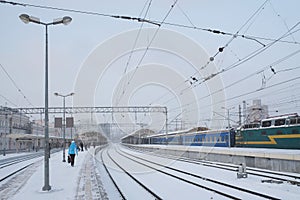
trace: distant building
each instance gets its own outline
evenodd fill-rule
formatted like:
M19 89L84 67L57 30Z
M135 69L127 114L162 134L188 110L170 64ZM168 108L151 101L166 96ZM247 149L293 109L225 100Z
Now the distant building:
M1 105L0 110L0 150L7 149L14 149L16 146L16 141L10 138L9 135L14 134L26 134L30 132L30 122L29 117L21 113L16 109L11 108L7 107L2 107Z
M246 113L247 113L245 118L245 122L246 124L250 123L262 121L260 120L267 118L269 116L268 113L268 106L266 105L262 105L260 99L256 99L258 100L253 100L253 104L249 107L247 109Z
M28 133L30 122L29 117L21 113L17 110L12 108L4 107L1 106L0 109L0 132L2 133L6 132L8 134L13 132L24 133Z

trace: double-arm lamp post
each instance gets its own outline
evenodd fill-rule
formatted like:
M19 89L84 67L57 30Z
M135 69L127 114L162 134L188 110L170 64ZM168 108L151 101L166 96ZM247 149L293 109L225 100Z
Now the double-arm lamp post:
M54 93L55 96L59 96L63 98L63 110L64 108L63 115L63 143L64 141L63 146L63 162L66 162L65 155L65 148L66 144L65 137L66 121L65 114L65 98L69 96L73 96L74 94L75 93L70 93L66 95L63 95L58 93Z
M22 14L18 17L26 24L27 24L31 22L45 26L45 148L44 161L45 165L44 172L44 185L42 189L43 191L47 191L51 190L51 187L49 183L49 153L50 155L49 146L49 125L48 104L48 26L62 24L67 25L72 21L71 17L66 16L62 18L53 20L53 22L47 23L41 22L40 19L26 14Z

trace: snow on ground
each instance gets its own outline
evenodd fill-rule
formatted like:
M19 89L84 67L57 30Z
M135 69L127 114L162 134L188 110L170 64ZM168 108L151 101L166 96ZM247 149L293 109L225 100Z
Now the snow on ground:
M11 199L15 194L19 192L19 191L26 183L29 178L35 173L41 162L41 161L34 164L30 167L26 169L21 173L18 174L18 176L13 176L12 178L2 181L0 187L0 192L1 200L7 199ZM5 170L1 170L1 177L3 177L7 175L7 171Z
M74 199L76 192L76 186L78 175L80 171L81 166L85 156L89 152L83 152L78 155L75 159L75 166L71 167L67 162L62 162L62 152L51 154L51 157L49 161L50 167L49 173L51 190L49 191L41 191L44 184L44 164L39 165L35 172L32 176L27 182L25 186L12 198L17 200L22 199L33 199L31 200L40 199L47 199L51 200L56 199Z
M50 184L52 188L50 191L41 191L44 184L44 162L42 158L37 159L36 163L24 171L4 182L0 184L0 199L25 200L23 199L38 200L43 199L47 200L74 199L121 199L119 195L107 174L101 162L100 152L94 157L94 147L86 151L80 153L75 159L75 166L71 167L68 163L62 161L62 151L52 154L50 160ZM229 172L217 169L169 159L157 157L150 154L141 154L122 147L117 147L128 153L171 167L179 168L199 175L215 179L245 188L273 195L285 199L298 199L300 194L299 186L287 184L289 183L279 184L261 183L261 177L249 176L249 179L236 179L236 172ZM165 198L170 199L181 199L185 197L192 197L194 198L198 196L216 199L220 199L218 195L209 193L200 189L189 188L187 184L156 172L131 161L116 153L112 148L107 148L111 155L124 167L128 169L137 177L149 186L153 188ZM136 184L129 184L130 182L124 173L119 170L114 164L110 162L109 169L116 177L119 176L124 184L130 190L133 197L138 197L134 194L139 191L133 186ZM109 161L105 149L103 155L106 162ZM210 183L194 179L198 183L202 182L209 187ZM159 168L170 173L179 174L164 168ZM22 154L11 154L9 157L18 156ZM2 156L0 160L8 157ZM145 199L141 195L139 199ZM228 192L232 189L228 188Z
M52 154L49 161L50 165L50 170L49 172L51 191L42 191L42 187L44 186L44 163L42 159L29 168L19 174L0 186L2 191L1 195L1 199L9 199L22 200L26 199L37 200L43 199L47 200L60 199L82 199L82 194L91 197L88 199L97 199L97 193L94 189L95 181L93 182L94 175L92 164L93 164L92 159L93 150L80 152L79 154L75 159L75 166L71 167L67 162L62 162L62 151ZM15 154L15 156L19 156L19 154ZM9 156L13 158L13 155Z
M133 152L127 149L121 148L124 151L137 156L165 166L172 167L186 171L203 177L221 181L235 186L247 189L261 193L267 194L279 197L281 199L299 199L300 193L300 187L296 185L292 185L288 183L278 184L262 183L261 181L269 178L260 177L252 175L249 175L247 179L237 179L236 172L228 171L199 164L188 163L177 160L169 159L155 156L151 153L146 154L142 154L137 152ZM202 181L205 186L209 186L214 184L200 180L195 179L195 182L201 183ZM142 174L148 172L145 170L143 172L141 167L139 172L139 170L135 168L132 172L138 173ZM224 189L224 188L220 190L230 193L231 188ZM166 172L170 170L161 168L161 169ZM176 174L178 173L170 171L170 173ZM241 197L245 199L246 195ZM189 178L189 180L193 180L193 178ZM148 169L149 173L152 171Z

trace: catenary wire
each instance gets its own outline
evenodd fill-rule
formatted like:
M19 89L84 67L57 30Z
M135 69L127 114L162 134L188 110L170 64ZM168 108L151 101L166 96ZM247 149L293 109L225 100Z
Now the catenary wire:
M1 63L0 64L1 69L2 69L9 79L13 84L17 90L27 102L30 106L34 107L34 106L29 100L20 88L16 83L12 77L7 71Z
M15 3L11 2L12 5L17 5L17 3ZM0 1L2 4L3 2L7 3L7 1ZM219 31L211 31L217 33ZM91 12L90 14L92 14ZM109 16L108 14L107 16ZM166 24L165 22L164 24ZM281 41L280 39L279 41ZM38 7L38 6L37 5L37 7ZM65 9L65 11L66 11L66 10ZM98 12L98 14L99 14L99 13ZM105 15L104 14L104 16L105 16Z
M258 55L275 44L276 42L282 38L289 36L292 33L294 33L300 30L300 29L298 29L292 32L290 32L300 24L300 22L298 22L290 29L284 34L275 41L272 42L268 44L264 47L262 47L252 52L240 60L232 64L226 68L222 69L217 72L213 73L206 77L202 79L203 80L196 83L193 85L189 86L181 91L180 93L182 94L187 90L197 86L206 82L207 81L211 80L211 79L220 74L226 72L239 66L249 60ZM167 102L171 101L171 100L175 98L170 98ZM299 53L299 50L293 53ZM207 97L211 96L209 95L205 96ZM200 78L197 80L201 80Z
M138 31L137 35L132 48L129 54L124 71L123 76L126 75L131 59L134 51L137 44L138 39L139 39L141 31L143 27L144 23L141 23L140 27ZM148 3L148 5L144 15L143 18L144 19L145 19L149 11L152 1L153 0L150 0L149 3L148 2L149 1L146 1L145 5L141 13L140 12L140 16L141 16L147 4ZM126 84L128 80L126 80L126 81L123 85L121 95L122 93L121 97L120 95L116 102L116 105L118 105L121 100L123 93L125 93L125 90Z
M259 92L262 92L260 91L265 90L276 87L280 85L295 81L299 79L300 79L300 77L297 77L284 81L268 86L263 89L254 90L237 95L225 100L221 100L217 102L213 103L215 104L204 105L199 108L203 108L201 107L205 108L210 107L214 105L222 103L226 101L229 101L252 94ZM177 110L178 110L178 108L174 108L167 111L170 113L173 112ZM186 113L190 112L192 111L186 111ZM182 108L181 106L180 108Z
M173 9L175 6L178 0L176 0L171 6L171 8L170 8L160 24L159 25L159 26L154 33L152 38L146 48L141 58L135 68L133 72L131 78L130 76L128 83L127 81L127 86L131 84L130 83L134 77L141 64L145 57L149 49L157 35L159 30L160 30L161 24L162 26L164 22L170 14ZM125 86L125 91L122 92L120 99L121 101L121 99L124 95L126 91L126 88L129 88Z
M0 95L5 101L10 103L12 105L16 107L18 106L6 97L0 94Z
M9 5L28 7L40 8L41 9L55 10L73 13L74 13L99 16L106 17L117 18L115 19L131 20L139 22L144 22L159 26L162 22L157 20L152 20L144 19L137 17L126 16L101 13L98 12L84 11L72 9L53 7L49 6L37 5L25 3L21 3L10 1L0 0L0 3L11 4ZM249 35L237 34L232 33L210 28L204 28L182 24L164 21L164 25L166 25L183 28L198 30L212 33L213 34L232 36L239 37L246 39L255 41L259 43L260 43L259 40L263 40L272 41L277 40L275 39ZM280 40L279 42L289 43L296 44L300 44L299 42L294 41Z
M223 46L221 52L219 47L219 49L199 70L195 70L197 71L189 77L195 77L199 72L207 67L214 59L219 53L224 51L224 49L228 47L231 42L235 39L237 34L239 34L240 31L263 9L268 0L267 0L248 18L247 20L238 30L235 34L229 34L232 36L228 42ZM182 93L186 90L191 89L191 87L194 87L198 85L199 84L194 84L197 83L202 83L202 81L200 82L200 78L196 79L196 82L192 83L195 85L192 85L181 91L180 93ZM206 81L219 74L211 74L211 75L203 79L203 81ZM224 34L225 34L224 32L213 30L208 30L213 32L215 33ZM177 88L186 83L189 80L185 80L185 81L179 84ZM166 95L162 95L159 99L165 96ZM213 60L210 59L213 58ZM220 73L222 72L217 72ZM191 23L192 25L192 22Z

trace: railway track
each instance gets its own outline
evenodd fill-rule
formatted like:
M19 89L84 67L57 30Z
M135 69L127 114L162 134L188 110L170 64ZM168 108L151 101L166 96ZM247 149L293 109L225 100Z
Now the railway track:
M0 183L4 182L4 181L13 176L25 170L31 166L38 161L29 161L43 156L44 156L44 152L43 152L34 153L34 154L18 156L5 159L2 159L0 162L0 170L6 171L1 174L5 174L1 177L0 178ZM59 149L54 149L50 152L53 153L60 151Z
M140 187L151 196L152 196L152 198L157 200L161 200L162 198L160 197L154 192L137 179L128 171L123 167L114 159L112 157L109 153L107 149L106 152L106 153L109 159L121 170ZM125 189L124 191L118 182L117 178L114 177L113 172L112 174L104 161L103 154L104 151L102 151L101 154L101 160L106 172L109 176L116 188L119 193L121 198L125 200L130 198L127 198L127 195Z
M20 156L4 159L0 161L0 169L2 169L18 163L32 159L39 157L41 157L43 154L43 152L38 152L38 153L27 155Z
M31 163L23 167L12 172L5 176L0 179L0 183L5 180L14 175L26 169L35 163Z
M168 175L172 177L199 187L216 193L228 198L233 199L242 199L242 198L236 195L232 195L232 193L243 192L243 193L247 193L249 195L253 195L260 198L271 199L275 200L280 198L265 194L251 190L250 190L230 184L206 177L202 176L175 168L174 167L170 167L151 161L128 153L123 151L117 150L118 153L123 156L135 162L148 167L161 173ZM175 175L171 172L176 172L178 174L187 175L194 178L198 179L204 182L203 184L199 184L198 181L191 181L190 179L184 178L183 179L181 175ZM227 188L223 190L233 189L237 191L236 192L226 193L221 190L217 189L213 189L215 188L219 188L219 186L221 186ZM217 185L217 187L209 187L204 183L207 182L213 183L213 185ZM167 169L171 171L167 172L162 169ZM155 165L156 167L152 166Z
M247 172L248 174L270 179L275 180L274 182L279 181L281 181L289 183L295 185L300 186L300 176L298 175L292 174L290 173L278 172L267 170L255 168L247 167ZM176 156L171 155L155 154L155 156L176 160L182 161L194 164L201 164L201 165L220 169L237 172L239 166L237 165L232 164L215 162L207 161L196 159L187 158ZM139 149L132 148L128 148L137 152L143 153L147 152L149 153L152 151L143 151Z

